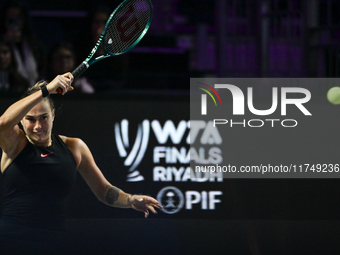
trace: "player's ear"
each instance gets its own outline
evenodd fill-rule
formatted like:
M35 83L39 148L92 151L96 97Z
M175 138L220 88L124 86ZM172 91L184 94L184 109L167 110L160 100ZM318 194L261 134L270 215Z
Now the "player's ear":
M26 132L24 126L24 119L22 119L18 124L19 126L25 133L26 135Z

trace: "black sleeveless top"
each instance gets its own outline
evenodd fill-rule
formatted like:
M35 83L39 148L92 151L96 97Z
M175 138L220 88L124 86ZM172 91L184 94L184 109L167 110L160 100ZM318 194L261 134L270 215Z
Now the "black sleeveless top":
M73 155L66 145L59 136L52 134L52 145L49 147L39 147L32 144L28 141L26 146L7 168L3 174L4 189L3 208L3 215L0 224L0 239L7 239L19 238L17 231L22 232L22 236L29 239L32 234L38 235L33 241L39 240L39 230L42 230L41 237L47 236L45 230L49 233L63 231L66 213L67 199L76 180L76 163ZM15 226L19 227L15 230L11 231Z

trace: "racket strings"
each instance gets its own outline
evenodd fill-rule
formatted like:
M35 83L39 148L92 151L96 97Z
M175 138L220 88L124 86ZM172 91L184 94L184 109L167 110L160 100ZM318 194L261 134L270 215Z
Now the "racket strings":
M113 16L109 24L105 35L104 40L105 47L107 51L113 54L117 54L122 53L134 44L140 37L144 35L148 27L152 12L151 7L148 1L144 0L135 0L133 1L129 1L118 10L116 12Z

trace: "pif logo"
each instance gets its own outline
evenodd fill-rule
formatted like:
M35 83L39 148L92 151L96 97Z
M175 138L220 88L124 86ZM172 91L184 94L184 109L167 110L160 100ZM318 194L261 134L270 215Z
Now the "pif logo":
M281 87L281 115L287 115L287 105L291 104L296 106L304 115L312 115L306 108L303 104L307 103L311 99L311 95L310 91L304 88L294 87ZM211 89L211 90L218 98L222 107L222 102L219 95L215 89L227 89L231 92L233 100L233 115L245 115L245 97L241 89L235 85L227 84L215 84L214 88L206 84L201 83L204 85ZM247 102L248 108L250 112L256 115L262 116L269 115L275 112L278 107L278 88L273 86L272 91L272 104L269 109L261 110L255 108L253 101L253 88L248 86L247 91ZM207 115L207 98L206 94L201 94L201 115ZM304 95L304 97L300 98L287 98L289 93ZM216 101L212 94L207 90L202 88L198 88L209 94L213 100L217 107Z

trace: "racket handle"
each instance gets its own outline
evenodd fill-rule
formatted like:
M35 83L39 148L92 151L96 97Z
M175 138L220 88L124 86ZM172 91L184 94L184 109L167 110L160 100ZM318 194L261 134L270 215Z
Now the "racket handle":
M86 61L83 61L72 73L72 74L74 77L75 80L77 78L82 74L88 69L89 65Z
M84 61L84 62L81 63L72 73L72 74L75 80L77 78L88 69L89 65L88 63ZM57 90L56 90L58 94L62 94L63 92L61 88L57 88Z

